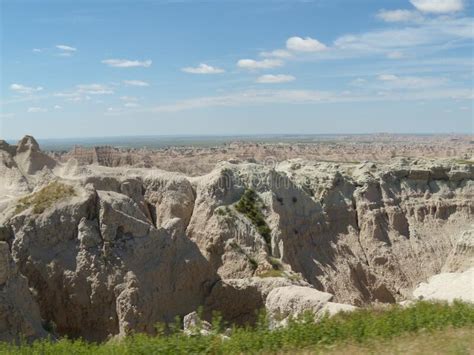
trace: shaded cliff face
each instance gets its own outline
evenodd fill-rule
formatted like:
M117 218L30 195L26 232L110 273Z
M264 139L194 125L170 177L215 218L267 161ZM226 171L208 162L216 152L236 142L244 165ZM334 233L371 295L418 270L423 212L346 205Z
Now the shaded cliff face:
M18 269L11 256L8 244L4 241L0 241L0 341L10 341L19 342L23 339L30 340L48 335L44 328L41 320L39 308L28 288L28 283L26 278L19 273Z
M300 160L287 161L271 167L255 164L220 163L209 175L191 178L180 174L148 169L107 168L98 166L79 166L73 161L63 164L51 162L31 139L26 139L16 147L0 145L0 183L8 188L0 200L0 237L19 276L25 277L31 290L31 302L39 311L33 322L54 323L59 334L101 341L111 335L124 335L134 330L154 334L156 322L172 322L175 316L181 317L203 305L208 315L213 310L220 310L227 320L242 324L254 320L254 311L265 305L265 298L272 288L295 284L334 294L334 302L361 305L373 302L394 302L409 298L417 284L440 272L461 271L473 266L471 238L474 218L474 167L449 161L395 160L383 165L317 163ZM0 295L12 284L6 279L0 286ZM0 314L0 334L4 334L1 321L7 316ZM56 193L51 186L66 186ZM29 321L18 316L17 325ZM31 336L42 336L41 329Z
M273 258L278 258L284 267L298 273L314 287L334 294L338 302L360 305L375 301L394 302L408 297L417 283L441 271L458 238L466 230L472 228L474 205L473 201L474 187L472 166L431 165L427 162L396 162L393 166L357 165L341 165L293 161L280 164L272 170L258 165L224 166L220 171L200 180L197 186L196 207L188 229L188 236L197 243L223 278L230 278L237 273L242 277L258 275L266 261L271 264ZM234 206L242 195L242 190L249 187L257 191L263 202L262 212L271 230L271 241L267 244L249 219L237 212ZM250 259L260 261L258 268L252 270ZM221 216L222 205L229 206L230 211ZM466 256L466 265L472 264L472 258Z

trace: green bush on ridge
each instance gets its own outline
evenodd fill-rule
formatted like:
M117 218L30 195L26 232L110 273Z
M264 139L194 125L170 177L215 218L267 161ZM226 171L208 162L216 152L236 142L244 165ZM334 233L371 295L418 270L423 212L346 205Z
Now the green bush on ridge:
M0 354L210 354L237 354L244 353L293 352L297 350L316 350L324 346L342 344L350 342L363 344L376 340L385 340L411 333L441 330L451 328L474 328L474 305L455 301L452 305L445 303L433 303L421 301L409 307L392 306L386 309L363 309L350 313L342 313L330 318L326 316L316 323L311 315L306 315L297 320L290 321L288 327L269 331L267 317L261 316L255 327L233 328L231 338L225 338L216 331L207 336L200 335L188 337L178 330L168 335L149 336L142 334L131 335L122 340L111 341L101 344L89 343L82 340L62 339L56 342L44 340L18 346L0 343ZM223 329L219 317L213 322L217 329Z
M75 191L73 187L59 182L55 181L44 187L40 190L28 196L24 197L19 200L15 210L15 214L18 214L22 212L31 207L33 207L33 214L39 214L43 213L46 209L50 207L55 203L63 199L68 197L75 196Z
M270 246L271 242L271 231L265 220L263 215L262 210L265 206L255 191L251 189L247 189L241 198L234 207L240 213L246 216L253 223L257 230L260 235L265 239L266 243Z

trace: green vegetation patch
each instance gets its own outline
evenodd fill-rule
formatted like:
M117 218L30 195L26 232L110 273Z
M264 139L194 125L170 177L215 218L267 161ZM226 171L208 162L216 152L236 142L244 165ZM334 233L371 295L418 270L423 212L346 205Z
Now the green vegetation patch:
M257 275L262 278L277 277L285 277L286 275L284 271L282 270L270 269L272 270L267 270Z
M474 161L473 160L461 159L457 159L459 160L455 160L455 163L462 165L474 165Z
M433 340L433 336L443 331L451 332L461 330L463 341L457 344L465 344L462 349L457 346L454 350L459 351L471 347L473 342L472 332L474 328L474 305L456 302L450 305L446 303L431 303L421 301L407 308L393 306L386 309L363 309L350 313L342 313L330 318L325 316L317 324L312 315L306 315L298 320L290 321L288 327L269 331L267 318L262 314L256 327L233 328L229 338L222 338L221 332L224 328L219 317L213 324L214 330L208 336L198 335L188 337L179 329L180 323L176 324L172 333L167 335L161 330L158 336L149 336L141 334L131 335L122 340L110 341L102 344L90 343L80 340L61 339L57 341L44 340L18 346L0 343L0 354L171 354L227 354L286 353L316 353L325 352L331 349L342 349L354 347L364 348L376 344L384 344L391 340L408 339L413 342L422 337ZM461 354L470 352L455 352ZM409 343L406 348L410 349Z
M228 217L232 216L232 212L229 206L219 206L215 211L218 216Z
M248 188L235 206L235 209L240 213L246 216L253 223L257 230L260 235L265 239L266 243L270 246L271 242L271 230L267 224L261 209L265 208L263 202L254 190Z
M23 198L18 201L18 205L16 207L15 214L21 213L27 209L33 207L33 213L37 214L41 214L48 208L60 200L76 195L73 186L66 185L56 181L48 185L37 192Z

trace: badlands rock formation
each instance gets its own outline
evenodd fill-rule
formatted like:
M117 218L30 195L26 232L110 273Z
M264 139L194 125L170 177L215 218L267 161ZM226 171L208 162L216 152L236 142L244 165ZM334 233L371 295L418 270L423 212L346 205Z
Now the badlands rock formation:
M357 308L350 305L329 302L333 299L333 295L328 293L319 291L311 288L298 286L288 286L273 289L268 295L266 299L266 309L272 321L277 325L281 325L287 323L290 318L296 318L303 315L308 311L314 314L317 318L326 314L335 314L341 311L345 311L349 312Z
M293 286L305 287L304 293L324 292L331 295L331 302L361 307L373 302L392 303L410 298L418 284L441 272L461 272L472 265L472 226L474 211L474 167L449 160L395 159L384 164L364 163L333 163L298 160L285 161L273 167L249 163L220 162L210 174L196 177L147 168L111 168L95 165L81 166L75 161L57 162L41 152L33 137L25 137L16 147L0 142L0 296L4 301L0 310L0 339L13 338L21 332L31 337L45 336L41 324L54 324L57 334L96 340L136 331L154 334L156 322L172 322L176 316L183 317L202 306L206 316L218 309L227 321L242 324L255 321L255 312L265 306L274 289L290 287L280 299L295 299L299 297Z
M0 243L0 341L19 341L22 335L26 340L45 336L47 334L41 322L40 311L28 287L27 279L19 273L17 268L11 257L8 244L2 240Z
M236 141L220 138L222 144L217 144L219 137L210 138L208 142L202 140L199 145L188 146L184 140L183 145L149 148L118 148L110 146L86 147L74 146L67 152L55 152L56 158L66 163L71 158L76 159L81 165L95 164L112 167L127 166L147 167L179 172L194 176L204 175L213 170L217 161L226 161L257 162L264 165L272 165L277 162L298 158L315 161L349 162L370 160L376 162L384 162L397 156L416 158L448 158L460 160L474 158L474 148L471 135L410 135L388 134L369 134L371 135L270 137L254 137ZM52 145L52 149L59 147ZM159 139L157 142L163 144Z

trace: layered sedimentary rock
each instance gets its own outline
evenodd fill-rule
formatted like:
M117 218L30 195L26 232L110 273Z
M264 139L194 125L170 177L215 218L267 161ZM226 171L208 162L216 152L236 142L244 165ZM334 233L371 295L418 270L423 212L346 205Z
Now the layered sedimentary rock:
M368 160L378 162L384 162L396 156L402 156L416 158L431 158L472 159L474 155L474 148L471 135L410 135L388 134L365 134L361 135L309 136L281 137L279 142L277 138L261 137L236 141L237 137L224 138L220 143L212 147L207 144L213 144L212 139L195 146L188 145L191 141L183 140L179 146L172 146L176 142L170 141L142 142L150 148L117 148L109 146L87 147L73 146L69 152L56 153L57 158L64 162L72 158L82 165L95 164L112 167L129 166L155 168L183 173L187 175L197 176L206 174L213 170L216 162L223 161L258 162L262 164L271 164L297 158L316 161L351 162ZM169 143L163 148L164 142Z
M183 317L203 305L207 317L214 309L222 312L225 320L239 324L254 323L256 310L264 307L269 293L275 288L296 285L332 294L331 302L360 306L375 302L391 303L412 297L412 291L421 282L442 271L463 271L472 265L472 226L474 211L474 167L452 161L410 160L396 159L385 164L361 163L340 164L290 160L272 167L256 164L221 163L209 174L197 178L151 169L80 166L73 162L57 163L41 151L30 136L15 146L0 144L0 181L3 188L0 200L0 240L6 242L20 279L26 280L32 291L32 305L41 311L35 320L54 325L58 334L97 340L136 331L154 334L156 322L172 322L176 316ZM65 186L58 191L44 195L52 186ZM0 320L12 312L3 308ZM41 336L41 332L29 332L33 336Z
M27 279L20 274L14 262L11 257L9 246L5 241L0 241L0 341L11 341L18 342L22 340L30 340L46 336L47 332L44 330L39 309L28 287Z

